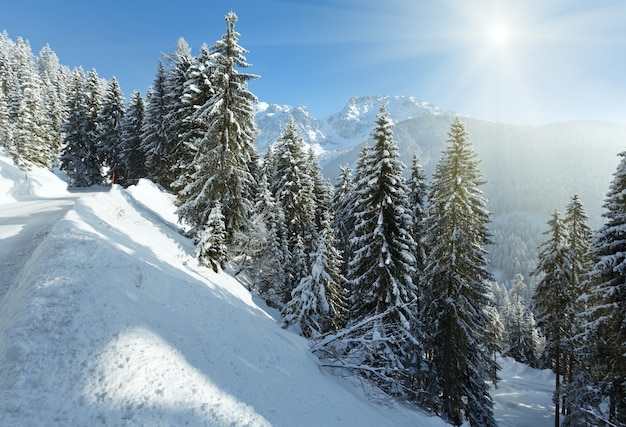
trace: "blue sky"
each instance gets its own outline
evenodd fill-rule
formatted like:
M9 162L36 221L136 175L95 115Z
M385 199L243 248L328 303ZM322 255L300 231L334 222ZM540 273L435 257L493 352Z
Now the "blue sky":
M249 86L262 102L307 106L317 119L340 110L351 96L374 95L409 95L473 117L510 123L534 124L573 119L602 119L626 122L626 4L621 0L526 0L517 2L501 0L269 0L169 0L46 1L22 0L0 5L0 31L5 29L13 40L20 36L29 40L35 54L47 42L65 65L96 69L102 78L116 77L128 99L133 90L145 91L152 83L161 52L173 52L178 38L184 36L196 54L203 42L212 45L225 31L224 15L232 10L240 17L236 27L252 67L248 70L262 77Z

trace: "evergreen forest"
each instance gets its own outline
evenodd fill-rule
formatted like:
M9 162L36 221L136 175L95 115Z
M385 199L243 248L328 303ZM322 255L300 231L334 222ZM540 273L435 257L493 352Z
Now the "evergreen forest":
M545 222L543 238L530 278L518 273L510 284L498 283L488 268L488 253L495 250L485 180L471 137L462 118L453 118L431 177L427 177L416 150L409 164L403 164L390 115L382 106L354 166L344 165L333 183L325 177L315 153L306 143L292 119L262 156L256 146L255 97L248 84L259 77L251 72L236 30L237 16L231 11L225 18L225 33L212 45L202 45L195 56L184 39L179 39L176 50L158 59L153 84L145 95L135 91L126 99L116 78L100 79L96 70L68 69L47 45L35 56L27 40L0 34L0 146L26 174L33 166L61 170L72 187L131 185L146 177L176 196L181 231L194 241L198 260L216 271L227 270L282 314L283 325L309 339L312 351L329 371L360 380L373 398L390 397L422 407L454 425L495 426L489 385L498 383L497 353L534 367L550 369L556 374L554 400L557 426L626 426L626 151L619 154L619 165L607 187L602 225L594 231L580 197L573 193L562 214L557 209Z

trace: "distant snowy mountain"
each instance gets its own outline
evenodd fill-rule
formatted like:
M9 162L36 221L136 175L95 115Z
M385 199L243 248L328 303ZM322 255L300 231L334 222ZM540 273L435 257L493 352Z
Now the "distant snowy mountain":
M454 117L456 113L443 110L432 104L420 101L410 96L367 96L351 98L341 111L319 119L314 119L306 107L302 106L293 107L285 105L268 104L262 102L258 104L256 114L257 124L261 132L256 141L257 147L264 152L268 146L277 140L290 116L293 117L299 128L304 141L313 148L322 161L327 161L359 145L368 139L381 106L385 106L392 120L396 123L419 117L430 116L445 116Z

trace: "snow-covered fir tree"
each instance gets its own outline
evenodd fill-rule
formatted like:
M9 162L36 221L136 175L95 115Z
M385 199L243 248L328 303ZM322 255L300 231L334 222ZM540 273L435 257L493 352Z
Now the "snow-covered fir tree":
M570 339L567 346L564 359L565 364L564 369L563 404L562 411L567 417L575 421L585 417L580 410L586 403L579 401L581 395L579 388L587 386L580 383L581 379L587 376L587 364L584 360L585 351L580 349L586 345L580 340L585 331L583 315L587 308L584 295L588 295L590 290L593 259L591 248L594 234L588 224L589 218L578 195L574 195L567 207L564 224L568 232L568 243L572 257L571 272L571 291L572 304L570 308L571 314L571 324ZM571 422L565 422L567 426Z
M589 293L585 298L588 308L584 314L585 346L582 350L590 369L588 375L592 380L592 385L608 402L605 416L612 425L626 425L626 235L624 231L626 227L626 152L621 152L620 160L604 204L606 222L595 235L593 253L597 261L594 268L594 275Z
M146 176L145 165L145 154L142 148L141 131L145 113L145 109L143 97L139 91L135 91L131 96L130 100L126 108L121 124L121 139L118 151L119 167L120 172L117 176L116 182L123 185L130 185L140 178Z
M549 228L545 233L549 238L542 244L537 266L534 274L540 276L533 298L536 317L538 326L547 340L542 357L555 373L555 426L559 426L559 415L561 400L561 376L566 373L567 360L566 356L569 352L569 345L573 329L573 310L574 296L572 286L572 271L573 259L566 227L558 211L555 211L551 219L548 223Z
M150 179L168 189L171 182L171 169L174 163L172 155L174 138L170 137L167 130L165 119L167 115L168 111L166 96L167 92L166 82L167 76L163 63L159 60L156 74L153 85L146 100L145 111L145 116L142 123L141 136L141 143L146 159L145 167L146 172Z
M88 115L86 126L86 131L88 136L96 147L99 135L98 132L98 122L102 101L102 92L106 87L104 81L100 79L96 70L93 69L86 73L86 83L85 92L87 97L86 104Z
M312 196L315 203L315 223L318 230L321 230L325 228L325 218L331 207L331 201L333 193L333 188L329 181L324 178L316 155L313 149L310 147L307 156L308 176L309 174L312 184Z
M287 303L291 297L291 292L307 273L307 268L302 268L295 263L296 260L307 260L307 254L313 251L313 238L317 228L315 223L317 207L314 197L314 183L311 176L303 140L293 118L290 118L279 138L274 145L265 167L271 193L283 212L285 222L287 249L292 261L287 270L287 282L275 284L284 288L276 293L283 295L283 303ZM303 261L303 265L307 266L307 261Z
M511 288L507 291L504 286L500 288L504 294L499 296L494 292L494 298L505 327L505 334L502 349L503 354L513 358L519 362L537 368L539 367L539 355L542 349L542 340L536 326L536 322L532 310L532 299L533 291L521 274L517 274L512 281Z
M372 135L372 146L368 160L359 162L355 190L356 205L354 234L349 255L348 274L351 307L348 328L369 319L358 332L362 340L355 339L347 352L347 357L360 359L359 364L366 367L361 373L386 391L396 394L402 393L402 378L413 354L420 343L414 334L417 321L417 290L412 279L415 269L415 254L416 245L412 238L413 216L408 204L406 183L402 175L404 166L399 159L398 149L392 133L393 125L384 107L381 107Z
M275 200L270 191L267 176L263 172L260 182L260 189L251 222L250 229L247 233L248 238L247 244L242 247L242 260L240 264L240 271L246 271L252 283L251 287L272 307L282 307L282 297L278 294L288 280L288 274L291 256L288 249L287 232L285 225L284 213L281 206Z
M8 143L9 152L18 167L27 171L33 165L44 167L50 167L51 161L52 148L49 136L52 132L51 124L46 120L41 82L35 66L35 60L29 43L18 37L13 50L12 65L14 69L12 75L18 83L11 85L10 102L9 106L12 119L11 137Z
M194 242L196 245L196 255L201 263L212 268L217 273L227 259L226 249L226 237L227 235L224 223L224 218L219 201L215 203L208 216L207 223L202 225L196 235Z
M75 187L87 187L93 185L100 184L102 180L101 171L101 165L93 136L90 132L91 122L89 107L89 96L86 79L84 72L80 68L73 71L67 108L67 118L62 127L63 132L65 136L64 141L65 146L60 159L60 166L67 174L69 178L69 185Z
M323 334L335 331L343 327L347 312L347 304L345 290L342 286L345 280L340 271L341 257L336 248L336 241L330 211L324 211L320 232L315 234L313 252L308 255L309 260L308 271L293 290L289 301L282 312L285 326L295 324L299 325L302 336L316 338Z
M424 222L427 206L428 188L424 171L420 163L417 153L414 153L410 170L411 174L408 183L408 201L414 217L413 222L414 224L412 233L416 246L415 257L416 259L414 281L417 285L422 277L426 259L426 254L423 242L424 234Z
M70 80L71 76L68 68L61 65L57 56L48 45L45 45L39 53L36 59L36 63L37 71L41 81L42 99L45 106L44 112L46 125L50 132L46 135L47 143L51 149L51 156L54 163L58 160L62 146L63 136L61 132L62 125L65 121L65 108L67 100L67 84Z
M574 310L577 317L585 308L583 301L577 301L581 295L589 293L590 278L590 273L593 267L593 256L592 252L593 236L593 232L588 224L589 218L578 195L574 195L567 207L564 223L568 232L568 244L572 253L573 261L571 268L572 272L572 288L575 305ZM573 319L574 322L578 322L578 319Z
M196 107L183 100L189 76L189 69L195 61L191 53L191 49L183 37L178 39L176 52L166 57L169 69L166 75L166 82L165 100L166 114L162 117L165 133L168 139L169 153L168 161L163 167L165 185L176 192L179 199L182 200L180 192L189 183L187 179L192 168L192 164L195 153L193 142L185 139L188 134L187 130L189 119Z
M123 185L124 181L124 166L120 157L122 138L122 122L125 110L125 101L117 79L114 77L108 82L105 94L102 98L101 106L96 119L97 127L96 131L97 135L96 142L101 162L109 169L113 181L117 182L115 176L119 176Z
M337 247L343 255L348 252L350 236L354 227L354 221L352 197L354 184L352 178L352 171L348 165L340 167L340 174L335 184L333 194L331 200L331 208L335 214L334 219L334 227L336 232L337 242ZM343 270L345 274L345 268Z
M485 247L489 242L487 227L489 216L480 186L485 183L478 166L479 162L471 146L463 123L457 118L452 125L449 134L449 143L436 167L430 188L429 203L424 231L427 254L424 282L425 299L423 320L428 338L425 349L429 366L423 381L429 397L423 404L441 415L457 426L468 420L471 426L495 426L492 401L486 381L493 377L494 363L489 351L492 337L485 332L490 321L486 308L489 304L487 280L491 277L486 270Z
M205 104L195 110L191 119L203 122L202 137L195 141L197 151L193 161L190 183L180 192L186 200L178 210L179 216L187 221L194 227L199 227L204 223L207 214L217 201L221 203L227 234L227 243L232 244L234 235L246 227L254 202L250 199L251 187L256 184L251 172L251 165L256 156L256 149L253 144L257 131L254 119L253 104L257 99L248 89L248 82L258 77L252 74L240 73L238 69L250 67L243 55L246 51L238 43L238 34L234 28L238 17L231 11L226 17L227 30L223 37L210 50L210 58L212 62L210 81L214 93Z
M0 147L4 147L8 148L9 142L11 139L11 120L9 112L10 99L9 97L11 84L13 80L12 75L12 70L9 63L10 53L12 49L13 42L4 31L0 36Z
M181 156L175 162L174 169L178 175L173 184L174 189L184 189L189 185L205 181L205 179L198 179L198 174L209 174L213 173L207 170L203 171L194 166L194 157L207 158L207 145L206 141L211 112L211 99L216 93L211 82L214 64L207 45L202 44L199 55L191 60L186 72L187 80L185 81L180 105L175 115L182 117L184 121L176 128L179 133L180 143L175 151ZM180 202L185 201L188 195L185 191L178 191L178 198Z

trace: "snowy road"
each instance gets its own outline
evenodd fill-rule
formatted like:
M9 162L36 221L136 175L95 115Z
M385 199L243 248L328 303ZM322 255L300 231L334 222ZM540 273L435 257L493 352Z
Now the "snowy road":
M74 204L77 198L90 193L80 193L75 195L59 198L22 201L0 205L0 305L5 294L16 281L25 264L41 242L54 226Z

